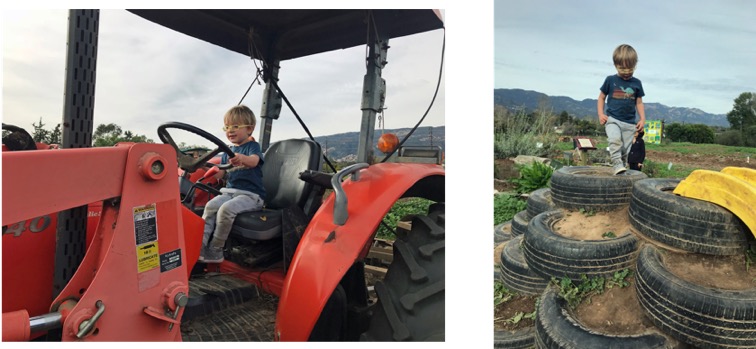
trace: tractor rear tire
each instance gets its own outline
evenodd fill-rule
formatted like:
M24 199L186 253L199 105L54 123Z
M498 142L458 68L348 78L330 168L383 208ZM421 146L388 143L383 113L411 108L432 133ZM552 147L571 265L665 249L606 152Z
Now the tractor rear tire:
M435 204L430 207L428 216L417 216L413 218L410 232L398 237L394 244L394 257L383 281L376 282L375 289L378 299L374 307L368 330L360 338L364 341L445 341L445 210L443 204Z

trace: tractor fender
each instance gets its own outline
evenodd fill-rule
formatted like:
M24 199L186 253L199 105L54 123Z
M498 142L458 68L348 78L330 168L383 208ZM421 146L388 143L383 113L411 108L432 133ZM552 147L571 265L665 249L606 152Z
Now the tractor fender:
M382 163L370 166L360 171L358 180L347 179L342 184L347 200L348 220L341 226L334 224L334 212L335 196L331 194L316 213L305 231L293 257L289 272L285 277L278 308L275 335L276 339L282 341L307 341L327 301L346 273L355 262L363 258L366 247L372 242L376 230L382 219L397 200L403 197L422 197L436 201L444 201L444 186L445 172L443 167L433 164Z

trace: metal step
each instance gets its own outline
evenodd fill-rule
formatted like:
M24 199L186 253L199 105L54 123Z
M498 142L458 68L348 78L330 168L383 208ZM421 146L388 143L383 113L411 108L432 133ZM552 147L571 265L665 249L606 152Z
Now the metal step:
M207 274L203 276L194 276L190 282L190 298L182 318L181 332L183 341L274 341L274 326L278 299L274 296L261 292L253 285L228 275L218 274Z

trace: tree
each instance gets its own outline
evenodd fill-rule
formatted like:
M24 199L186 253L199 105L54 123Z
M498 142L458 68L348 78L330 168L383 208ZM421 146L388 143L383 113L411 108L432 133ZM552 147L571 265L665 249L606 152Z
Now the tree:
M93 147L103 147L112 146L120 142L150 143L154 142L143 135L137 135L130 131L123 131L121 127L113 123L108 124L99 124L93 135Z
M61 124L59 122L53 130L49 135L47 144L61 144L62 142Z
M714 143L715 138L713 130L709 126L701 124L687 124L673 123L665 126L665 132L669 140L673 142L710 143Z
M732 129L736 129L742 132L750 126L756 125L756 93L750 92L743 92L734 101L733 109L727 114L727 119L730 124Z
M33 123L32 125L34 129L32 136L35 142L41 142L48 143L49 139L50 131L44 129L45 124L42 123L42 121L41 116L38 124Z

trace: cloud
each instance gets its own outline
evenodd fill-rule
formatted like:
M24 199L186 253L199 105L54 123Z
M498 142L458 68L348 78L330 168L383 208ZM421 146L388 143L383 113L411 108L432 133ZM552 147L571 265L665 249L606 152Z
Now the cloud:
M124 128L157 141L156 127L166 121L182 121L210 131L221 139L226 139L220 130L223 112L240 101L255 76L256 69L253 61L244 56L159 26L123 10L101 10L100 16L98 59L95 105L95 125L114 122ZM49 128L60 122L62 112L67 10L36 10L3 14L5 38L3 54L3 121L29 129L41 117ZM315 136L359 130L362 113L360 109L362 82L365 73L364 46L281 62L279 84ZM443 31L435 31L390 40L389 63L382 72L387 84L387 128L412 127L427 107L436 85ZM306 136L291 112L284 106L279 119L273 122L273 140ZM442 84L436 104L424 125L444 125L444 93ZM254 85L243 102L259 115L264 86ZM188 143L200 141L177 135L176 140Z

